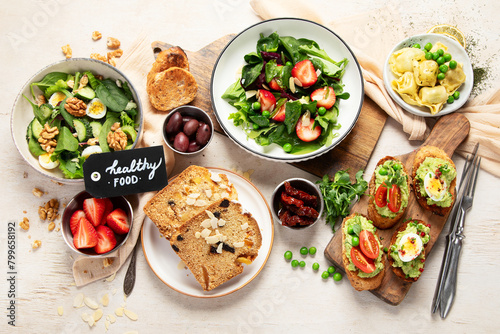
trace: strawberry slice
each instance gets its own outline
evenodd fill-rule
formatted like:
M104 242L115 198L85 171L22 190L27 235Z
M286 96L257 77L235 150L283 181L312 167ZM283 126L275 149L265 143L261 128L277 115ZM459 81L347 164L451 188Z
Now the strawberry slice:
M272 93L266 90L261 89L259 90L258 91L258 100L261 105L261 111L262 111L266 110L272 112L276 105L276 99Z
M76 232L73 238L73 241L75 248L79 249L96 247L98 240L96 231L93 225L89 221L89 220L84 217L79 219L79 223L77 227Z
M110 199L108 198L103 198L103 199L105 203L105 207L102 218L99 225L105 225L107 221L107 217L113 210L113 205Z
M104 212L106 205L104 199L94 198L86 198L83 203L83 210L87 218L94 226L98 226L101 222Z
M116 238L114 233L109 227L102 225L101 225L97 227L96 231L98 240L97 244L94 248L95 252L99 254L107 253L107 252L111 251L115 247L117 243Z
M298 79L303 87L306 88L311 86L315 84L317 80L317 74L315 68L310 60L306 59L295 64L293 68L291 73L293 77Z
M312 101L317 101L317 107L323 107L327 109L328 109L332 108L335 103L336 99L336 96L333 88L329 86L325 86L325 87L320 88L313 91L310 96Z
M308 111L301 117L300 117L296 125L296 133L299 139L305 142L310 142L316 140L321 134L322 130L321 126L317 125L314 128L314 119L310 119L310 112Z
M285 108L286 103L284 103L279 109L273 117L272 115L272 119L279 122L284 122L286 114L285 115L286 110L286 106Z
M118 208L113 211L107 216L107 224L115 233L120 234L125 234L129 232L130 228L127 215L122 209Z
M78 225L80 220L80 218L86 218L86 216L83 210L76 210L72 215L70 219L70 229L72 233L73 237L76 234Z
M281 90L281 88L278 83L276 79L277 78L273 78L269 83L269 86L272 90L279 91Z

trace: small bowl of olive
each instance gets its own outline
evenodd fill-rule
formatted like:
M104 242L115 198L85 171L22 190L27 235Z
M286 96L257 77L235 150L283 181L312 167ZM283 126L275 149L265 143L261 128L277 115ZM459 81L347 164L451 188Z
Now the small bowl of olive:
M213 124L209 115L203 110L194 106L186 105L174 109L165 119L163 127L163 137L165 142L174 152L185 155L193 155L199 153L207 147L211 141L213 136Z

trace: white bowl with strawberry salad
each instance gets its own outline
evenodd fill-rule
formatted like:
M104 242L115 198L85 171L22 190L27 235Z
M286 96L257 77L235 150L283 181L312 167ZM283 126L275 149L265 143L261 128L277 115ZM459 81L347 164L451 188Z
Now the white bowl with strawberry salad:
M332 31L321 25L307 20L292 18L284 18L265 21L252 26L238 34L222 51L214 67L211 85L212 105L219 123L229 137L237 144L249 152L265 159L286 162L297 162L311 159L327 152L340 143L350 132L356 123L360 113L364 96L364 86L360 67L353 53L344 41Z

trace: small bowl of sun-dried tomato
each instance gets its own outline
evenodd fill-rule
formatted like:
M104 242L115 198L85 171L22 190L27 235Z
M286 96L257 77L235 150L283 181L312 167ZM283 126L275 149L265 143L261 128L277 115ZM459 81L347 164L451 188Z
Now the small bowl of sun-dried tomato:
M303 229L311 226L321 219L324 203L319 188L312 182L306 179L300 178L292 178L284 181L277 186L274 191L271 200L273 215L276 221L283 226L293 229Z

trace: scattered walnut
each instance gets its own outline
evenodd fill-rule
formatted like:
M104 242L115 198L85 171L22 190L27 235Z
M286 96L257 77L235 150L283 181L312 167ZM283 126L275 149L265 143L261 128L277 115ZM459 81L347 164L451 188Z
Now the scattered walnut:
M75 97L72 97L67 99L65 104L64 106L67 112L76 117L82 117L86 115L86 109L87 107L85 103L81 100Z
M19 224L22 229L26 231L29 230L30 224L29 226L29 221L27 217L24 217L22 221Z
M120 47L120 41L117 39L112 37L108 37L107 40L107 47L110 49L116 49Z
M44 127L41 132L38 141L40 144L43 150L49 153L52 153L57 145L57 141L55 138L56 135L60 133L57 127L52 127L52 128L47 124L49 123L45 123Z
M98 31L93 31L92 34L92 39L95 41L100 40L102 38L102 34Z
M107 62L107 60L106 56L101 55L97 53L92 53L90 56L90 58L98 60L105 62Z
M99 143L99 139L97 138L90 138L89 140L88 138L87 145L92 146L97 145Z
M72 56L72 50L69 44L66 45L61 47L62 50L67 59L71 58Z
M36 100L37 105L40 106L46 103L47 103L47 101L44 95L42 94L38 95L38 96Z
M48 226L48 230L49 232L54 230L55 226L55 224L52 220L52 222L50 222Z
M121 49L117 49L115 50L107 53L108 60L109 59L113 57L116 58L120 58L123 54L123 50Z
M120 123L117 122L112 125L111 130L108 134L107 136L107 140L109 147L116 151L124 150L127 145L127 135L122 131L120 127Z
M40 206L38 210L39 216L41 220L48 220L52 221L59 218L58 209L59 211L59 202L57 199L53 198L42 206Z
M107 59L109 64L115 67L116 67L116 62L114 57L109 58Z
M39 240L35 240L32 245L33 250L34 249L38 249L37 248L41 247L42 242Z
M39 198L42 196L43 196L44 192L38 188L34 188L32 191L33 195Z
M89 82L88 77L86 74L82 76L79 83L78 89L80 89L86 86L87 86L88 82Z

